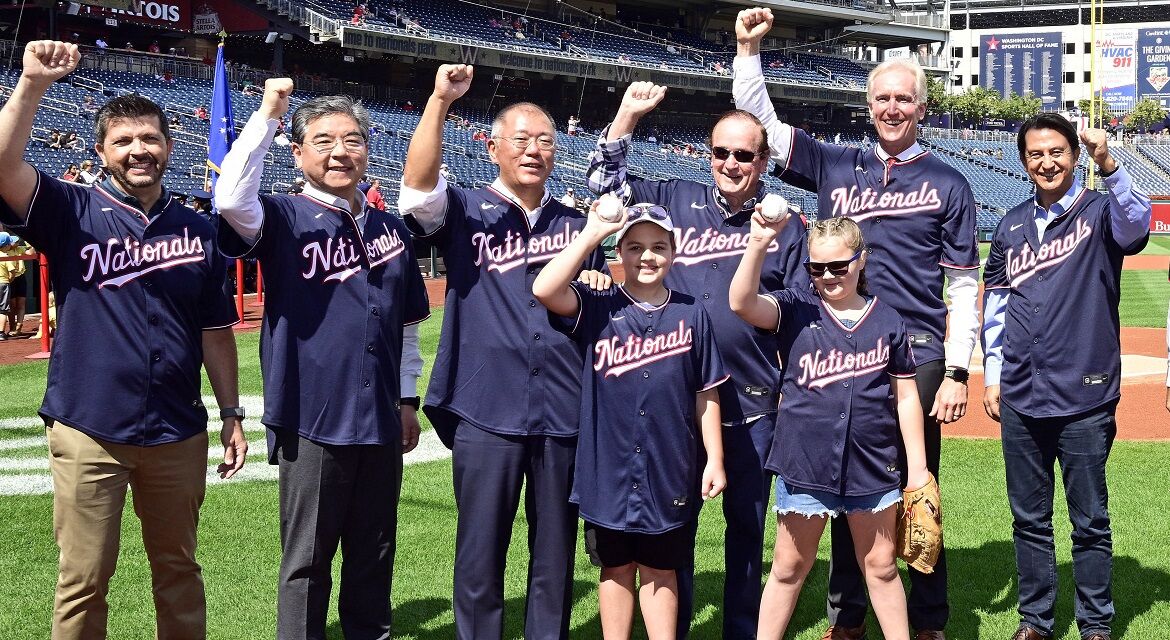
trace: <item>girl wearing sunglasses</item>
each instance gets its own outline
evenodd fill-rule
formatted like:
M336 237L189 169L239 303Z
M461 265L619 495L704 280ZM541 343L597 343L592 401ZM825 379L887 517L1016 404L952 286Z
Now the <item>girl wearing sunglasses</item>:
M615 222L607 222L597 214L598 202L593 202L585 228L536 278L531 291L552 313L562 317L563 327L584 350L581 420L571 501L579 506L585 532L585 548L593 564L600 567L599 608L604 638L629 638L636 602L640 603L648 638L675 638L678 604L677 570L689 566L693 559L695 527L702 502L718 495L726 485L717 386L727 379L705 308L691 296L669 290L662 285L676 252L672 220L662 206L647 204L626 207ZM583 261L605 238L615 233L626 279L624 284L599 292L573 281ZM706 467L699 464L705 450Z
M803 581L815 561L820 538L829 517L846 516L883 636L889 640L909 640L906 600L896 563L896 514L903 484L899 472L904 469L909 488L920 488L933 480L926 467L922 415L914 376L915 364L902 318L893 309L865 292L865 245L858 225L844 216L818 221L809 229L807 268L816 292L791 289L759 294L760 271L766 248L789 221L766 224L758 209L752 220L751 240L730 286L730 306L745 322L776 333L781 362L785 364L779 419L766 468L778 474L776 486L777 535L772 567L762 598L757 638L781 638L792 616ZM899 436L905 451L905 463L899 459Z

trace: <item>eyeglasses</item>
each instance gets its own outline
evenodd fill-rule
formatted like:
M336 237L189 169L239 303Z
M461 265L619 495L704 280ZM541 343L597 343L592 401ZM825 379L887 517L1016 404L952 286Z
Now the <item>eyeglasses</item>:
M715 158L721 161L725 161L733 155L737 162L743 164L748 164L754 161L759 154L753 151L739 150L732 151L724 147L712 147L712 154Z
M645 217L660 221L669 219L669 215L666 209L659 205L635 205L627 208L627 222L631 222L639 219Z
M543 136L536 137L524 135L518 135L511 137L494 136L494 138L508 141L516 148L520 150L526 150L535 139L537 147L542 150L546 151L555 149L556 145L555 137Z
M863 254L860 250L847 260L842 260L827 262L814 262L807 260L803 263L805 268L811 277L824 277L827 273L832 277L840 277L845 276L848 272L850 265L857 260Z
M316 139L306 144L321 154L327 154L333 151L340 142L347 152L359 152L365 149L367 145L366 139L356 135L333 139Z

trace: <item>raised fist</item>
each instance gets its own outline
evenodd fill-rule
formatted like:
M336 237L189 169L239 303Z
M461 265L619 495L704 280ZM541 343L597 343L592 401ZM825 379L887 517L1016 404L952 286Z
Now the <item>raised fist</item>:
M758 44L772 27L773 17L771 9L765 8L752 8L740 11L735 22L735 28L737 42L745 44L753 43Z
M80 56L77 45L58 41L41 40L29 42L26 46L23 58L23 66L22 77L46 86L65 76L76 68L80 60Z
M667 88L647 81L631 82L624 95L620 109L632 115L640 117L654 109L664 98Z
M293 80L289 78L270 78L265 81L264 93L260 110L271 119L277 119L281 117L288 111L290 97L294 90Z
M470 87L474 72L474 66L463 64L446 64L439 67L436 76L434 95L442 100L449 102L456 100L465 95Z

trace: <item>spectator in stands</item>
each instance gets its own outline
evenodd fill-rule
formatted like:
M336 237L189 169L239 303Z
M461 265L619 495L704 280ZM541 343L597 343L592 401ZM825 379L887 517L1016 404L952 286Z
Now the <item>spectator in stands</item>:
M1117 429L1116 410L1121 393L1121 359L1118 312L1123 258L1143 251L1148 241L1152 211L1149 197L1134 186L1131 175L1110 153L1105 130L1089 128L1078 134L1076 126L1058 113L1041 113L1022 123L1018 135L1019 158L1035 185L1035 193L1002 217L994 234L984 276L985 411L1000 426L1018 578L1019 628L1012 640L1046 640L1055 636L1057 571L1053 524L1053 489L1059 464L1071 527L1075 619L1081 640L1110 640L1115 610L1112 594L1113 547L1106 477L1107 462ZM1105 194L1083 187L1076 174L1082 144L1104 181ZM1054 354L1033 346L1059 344L1073 336L1072 352Z
M52 129L49 134L46 140L47 145L51 148L57 150L61 149L63 137L61 133L58 129Z
M92 116L98 109L95 97L91 94L85 94L81 107L83 113L87 118Z
M899 312L905 321L917 362L916 376L924 420L928 469L938 478L942 424L960 420L967 409L967 375L978 327L977 303L979 258L975 241L975 207L971 187L959 172L918 146L916 124L926 116L927 76L913 59L888 59L868 75L867 98L879 145L873 152L826 144L779 120L768 96L760 66L760 42L772 27L772 11L758 8L742 10L736 21L737 52L733 93L737 105L757 115L766 124L772 153L782 181L818 193L820 211L848 215L860 224L867 243L882 250L870 252L866 270L870 291ZM832 555L829 580L829 628L825 637L852 639L865 637L866 582L881 576L863 576L858 564L864 557L864 549L854 549L846 521L838 518L832 522ZM911 588L907 621L917 632L916 640L942 640L948 617L946 555L943 549L931 575L909 568ZM894 215L886 203L912 199L923 203L912 215ZM905 633L905 621L895 630L882 629L886 636ZM768 582L789 579L788 573L774 574Z
M238 410L236 351L231 325L237 320L230 298L223 293L224 265L216 250L212 228L190 211L171 204L162 180L170 157L170 140L161 108L139 94L110 99L95 119L95 149L112 172L110 179L94 189L52 180L22 159L37 106L51 86L76 68L81 57L75 44L35 40L25 46L22 72L11 97L0 110L0 167L0 221L29 240L53 266L53 285L62 296L61 322L78 330L58 335L49 364L50 375L40 413L46 421L53 490L53 530L60 552L51 638L105 638L110 580L115 572L127 489L133 485L134 512L138 515L152 579L158 637L206 637L205 590L195 555L199 509L205 494L208 457L208 416L200 401L200 364L205 366L218 406ZM230 414L220 432L226 450L220 477L232 476L244 465L247 448L238 412ZM119 257L109 262L90 259L91 248Z
M148 47L148 52L157 54L162 52L159 44L157 40L154 40Z
M339 546L342 550L338 608L345 637L384 638L391 637L390 591L404 453L415 449L419 435L414 385L422 366L415 325L428 317L429 305L407 229L397 217L373 208L357 187L369 163L369 111L349 96L318 96L303 103L292 113L292 154L306 181L302 195L260 194L264 160L279 118L287 112L294 85L290 78L267 79L264 96L225 158L213 195L220 217L221 250L230 257L261 259L268 288L262 331L270 348L262 353L266 424L271 435L270 460L278 466L282 552L276 614L278 638L325 638L330 599L332 563ZM331 380L334 384L310 384L311 380ZM340 254L325 247L347 247ZM337 338L362 335L360 340Z
M135 51L135 48L132 42L128 41L125 44L124 49L130 51Z
M60 176L60 180L68 182L79 182L80 171L79 168L76 164L70 164L64 173Z
M575 115L568 117L567 124L567 133L574 136L578 134L580 119Z
M488 139L488 133L481 129L477 129L473 135L472 138L473 141L482 142L486 142Z
M95 40L95 45L99 50L99 54L104 52L108 47L108 43L102 38L100 37Z
M385 199L380 192L381 182L379 178L375 178L370 181L369 189L365 192L369 205L381 211L386 211L386 206Z
M412 102L413 101L407 100L403 107L403 109L407 112L413 112L415 109L415 107Z
M298 194L302 192L305 186L305 179L302 177L295 178L290 186L289 193L293 195Z
M564 205L572 209L577 209L578 205L577 200L574 193L574 189L572 187L568 187L565 193L559 201Z
M199 105L194 111L194 116L199 119L204 120L208 120L210 117L208 110L205 106Z
M505 107L495 118L487 150L500 173L490 187L470 189L448 185L440 173L444 115L470 88L474 68L468 65L441 65L434 88L410 144L398 204L417 241L438 248L445 256L449 274L444 325L427 400L427 414L444 444L453 448L452 466L458 515L454 570L454 634L457 639L503 637L505 554L524 486L528 487L524 501L528 524L528 584L524 636L530 638L568 638L578 513L569 501L580 406L579 382L583 364L581 352L550 324L547 311L531 300L531 275L584 226L586 218L552 198L546 185L555 163L556 126L545 110L527 101ZM604 255L595 251L585 268L604 269ZM484 385L511 390L506 394L483 394ZM512 318L523 318L524 332L516 331ZM510 268L521 254L528 267ZM490 227L487 237L475 231ZM529 238L514 246L514 238Z
M95 164L93 160L88 159L82 162L76 181L83 184L92 185L100 179L101 175L101 170L95 170Z
M170 118L168 123L170 128L178 130L183 128L182 125L182 121L177 114L173 114Z
M628 87L612 123L602 133L591 156L587 180L594 193L616 193L628 204L648 202L667 207L679 238L704 238L703 242L681 243L666 282L669 288L701 300L718 335L720 353L732 381L720 386L720 404L724 426L724 455L728 481L722 504L726 521L723 638L753 638L759 613L761 562L771 477L764 468L774 433L780 373L772 340L731 312L726 293L743 253L725 248L744 246L751 231L751 216L766 191L762 179L768 167L768 136L754 115L734 110L720 117L711 131L709 145L719 153L710 170L715 187L688 180L649 180L629 175L627 163L636 124L665 98L666 87L636 81ZM806 255L803 225L791 224L780 236L767 258L765 286L768 291L810 284L802 264ZM678 571L678 637L686 637L690 627L694 581L694 564ZM694 146L687 143L684 153L694 154Z
M450 170L448 165L445 163L441 164L439 172L446 182L456 184L458 184L458 180L454 173Z
M77 132L71 131L64 134L61 139L61 149L66 150L78 150L80 142Z

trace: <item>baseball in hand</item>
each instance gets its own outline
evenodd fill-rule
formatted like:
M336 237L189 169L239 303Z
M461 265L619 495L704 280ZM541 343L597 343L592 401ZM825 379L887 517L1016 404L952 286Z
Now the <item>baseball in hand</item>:
M761 215L763 219L769 223L775 223L780 221L789 213L789 205L785 198L777 194L770 193L765 195L761 203Z
M610 195L605 195L599 198L596 211L598 218L603 221L609 223L616 222L621 219L623 209L622 204L617 197Z

